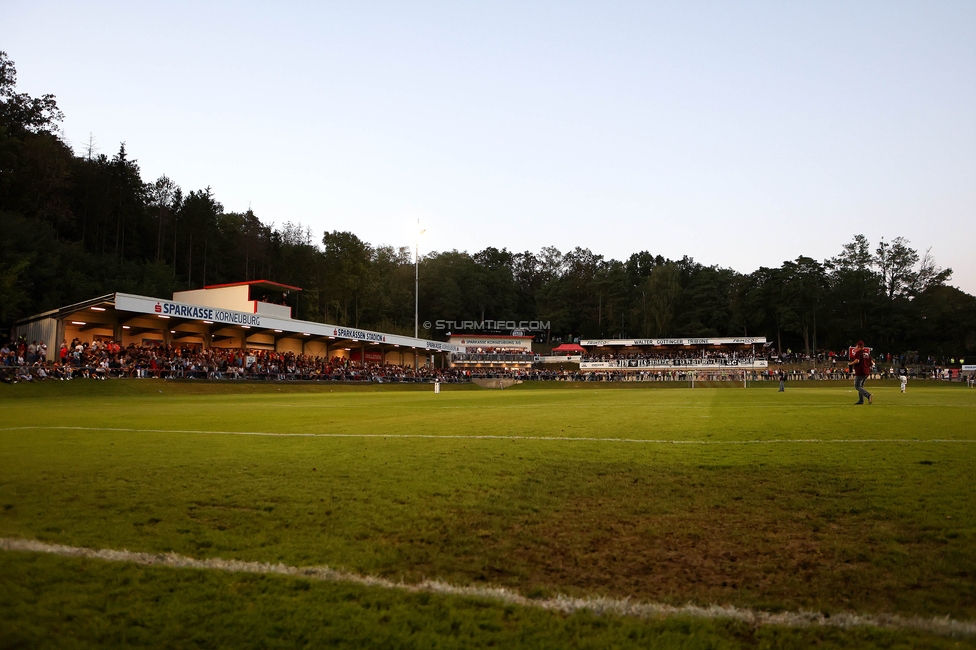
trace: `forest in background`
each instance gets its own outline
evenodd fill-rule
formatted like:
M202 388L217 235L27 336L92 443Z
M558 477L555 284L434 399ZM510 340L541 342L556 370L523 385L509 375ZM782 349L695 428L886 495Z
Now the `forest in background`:
M99 152L92 137L78 154L64 141L59 126L63 118L53 95L34 97L17 92L15 64L0 51L0 328L7 328L19 318L115 291L169 298L174 290L262 278L304 288L288 297L297 318L396 333L414 333L414 264L409 248L369 244L350 232L328 231L320 236L301 224L286 222L276 227L251 212L226 212L209 187L187 191L165 175L147 182L123 142L112 156ZM623 260L608 259L580 246L566 253L551 247L521 253L490 247L472 254L456 250L426 254L420 260L420 320L539 320L551 323L547 338L566 340L582 337L765 336L780 350L842 349L861 337L879 350L949 356L976 355L976 298L948 284L952 270L939 268L933 258L899 236L876 244L857 234L829 260L801 257L747 274L685 258L676 261L642 250ZM435 339L444 332L422 332Z

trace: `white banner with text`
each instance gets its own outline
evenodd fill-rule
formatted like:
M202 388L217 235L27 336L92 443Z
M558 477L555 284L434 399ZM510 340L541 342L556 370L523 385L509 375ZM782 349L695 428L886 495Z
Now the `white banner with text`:
M768 368L768 360L762 360L683 358L676 359L623 359L607 361L581 361L580 370L671 370L675 369L692 370L736 370Z

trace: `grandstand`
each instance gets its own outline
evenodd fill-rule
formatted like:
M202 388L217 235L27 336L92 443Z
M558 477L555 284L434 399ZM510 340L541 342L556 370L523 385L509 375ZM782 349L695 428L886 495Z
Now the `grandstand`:
M284 303L287 296L301 288L263 280L254 280L174 293L172 300L116 292L26 318L15 323L11 335L30 341L48 341L46 360L55 362L61 341L77 341L86 344L114 341L123 347L154 348L175 347L198 350L268 352L334 359L343 359L412 367L446 365L445 354L461 350L453 344L330 324L293 319L291 308Z
M768 362L763 351L767 342L765 337L729 337L725 338L668 338L646 339L585 339L580 341L580 346L586 349L580 360L580 372L612 371L617 372L636 372L655 371L659 372L724 371L751 371L768 368Z
M467 334L454 334L449 337L449 342L460 349L449 356L451 367L471 370L478 369L529 369L537 359L531 348L534 337L521 335Z

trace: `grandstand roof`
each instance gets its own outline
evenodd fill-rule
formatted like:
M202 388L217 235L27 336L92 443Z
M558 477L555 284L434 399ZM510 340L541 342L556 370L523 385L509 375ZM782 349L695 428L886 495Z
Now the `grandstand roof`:
M206 346L284 350L291 349L305 351L308 345L315 345L323 350L337 346L353 346L360 348L371 346L388 353L397 348L416 350L426 353L448 353L461 351L462 347L456 344L331 324L294 319L287 313L241 310L232 308L116 292L18 320L12 330L35 340L57 341L79 337L83 339L99 336L141 345L147 341L146 336L163 343L180 340ZM58 348L52 344L49 349L49 359ZM239 286L252 286L260 281L252 281ZM276 287L289 287L278 283L267 283Z

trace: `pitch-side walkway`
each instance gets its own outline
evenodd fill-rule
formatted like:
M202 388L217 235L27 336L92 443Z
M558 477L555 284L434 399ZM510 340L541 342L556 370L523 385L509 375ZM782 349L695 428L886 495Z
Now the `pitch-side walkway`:
M561 595L551 599L529 599L511 590L495 587L458 586L435 580L412 583L394 582L384 578L353 573L322 566L300 567L286 565L219 559L197 559L173 553L147 553L107 549L94 549L43 543L35 540L12 538L0 538L0 550L31 552L156 566L292 576L329 582L342 582L377 588L393 589L411 593L428 593L487 599L499 602L569 614L579 610L587 610L595 613L648 618L676 616L710 619L733 619L753 625L775 625L793 627L821 626L843 628L867 626L891 629L910 629L946 636L976 636L976 622L937 618L907 617L885 614L862 615L848 612L829 615L806 611L772 613L731 606L712 605L705 607L693 605L676 606L611 598L573 598Z

